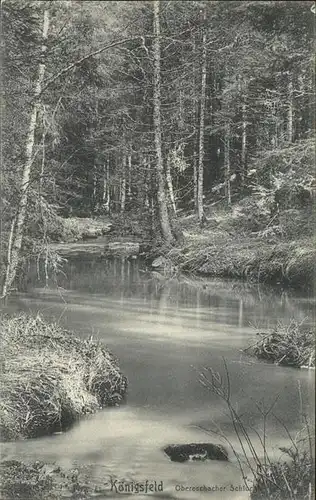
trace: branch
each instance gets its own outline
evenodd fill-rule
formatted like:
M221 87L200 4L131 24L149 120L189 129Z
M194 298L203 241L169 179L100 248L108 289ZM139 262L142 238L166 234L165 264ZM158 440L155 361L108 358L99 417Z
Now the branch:
M70 64L59 72L48 81L43 87L39 96L43 94L43 93L48 87L62 76L67 73L72 69L79 65L86 60L103 52L111 48L119 46L129 42L138 40L142 41L142 46L148 54L148 50L145 44L145 39L143 35L139 35L139 36L128 38L113 42L94 51L93 51L79 59ZM179 42L183 44L191 43L191 41L185 41L168 37L160 37L166 40L170 40L173 42ZM151 35L146 35L147 38L155 38ZM208 45L213 43L217 40L211 40Z
M77 60L70 64L66 67L60 71L46 83L43 87L40 95L53 83L57 80L62 76L67 73L72 69L81 64L86 60L103 52L111 48L122 45L128 42L132 41L139 40L144 37L137 36L137 37L123 39L119 41L113 42L96 50Z

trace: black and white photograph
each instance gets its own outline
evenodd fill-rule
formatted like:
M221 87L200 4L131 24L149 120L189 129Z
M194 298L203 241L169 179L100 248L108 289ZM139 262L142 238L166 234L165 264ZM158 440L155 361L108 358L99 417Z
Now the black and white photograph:
M315 500L315 368L316 272L315 54L316 8L312 0L1 0L0 301L0 500L297 500Z

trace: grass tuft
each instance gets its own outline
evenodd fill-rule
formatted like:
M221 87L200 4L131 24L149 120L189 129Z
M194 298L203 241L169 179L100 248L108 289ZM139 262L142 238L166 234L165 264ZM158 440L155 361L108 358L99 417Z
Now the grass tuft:
M99 408L119 403L125 394L127 384L126 379L120 372L116 359L102 344L89 340L80 340L55 323L47 323L38 314L35 318L22 314L12 317L1 317L0 324L2 335L1 378L0 413L0 430L2 440L9 440L34 437L65 429L81 416L94 412Z
M315 332L311 329L305 327L302 323L292 320L288 325L280 323L269 333L257 333L260 337L258 342L246 349L246 351L250 352L258 358L270 361L276 364L297 367L315 368Z

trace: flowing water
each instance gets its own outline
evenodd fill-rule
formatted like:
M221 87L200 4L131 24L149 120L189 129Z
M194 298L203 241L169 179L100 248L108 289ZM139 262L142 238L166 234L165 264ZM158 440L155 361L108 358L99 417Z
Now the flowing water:
M315 298L302 295L293 295L277 290L248 286L239 282L185 278L165 280L160 274L148 272L138 260L113 259L105 261L76 260L68 264L64 274L59 275L58 282L44 282L33 276L25 285L25 292L11 298L5 310L39 311L47 318L57 320L83 338L92 336L105 342L119 359L122 370L129 379L127 403L119 408L106 409L82 421L63 434L3 445L2 458L54 461L63 466L89 465L89 474L104 482L109 477L131 481L163 481L163 498L178 498L247 499L250 495L244 489L236 459L231 451L229 463L212 461L179 463L171 462L161 449L169 443L222 442L221 437L209 431L223 432L236 450L240 449L225 403L199 382L199 372L209 366L225 377L225 362L229 376L231 398L249 431L259 456L264 455L256 432L263 430L262 412L273 405L266 422L267 447L271 456L280 456L279 447L289 445L288 431L294 436L302 427L302 413L313 414L314 372L298 370L260 362L244 354L241 349L256 341L255 326L263 329L273 327L278 321L303 320L310 324L314 322ZM180 491L186 487L204 487L214 491Z

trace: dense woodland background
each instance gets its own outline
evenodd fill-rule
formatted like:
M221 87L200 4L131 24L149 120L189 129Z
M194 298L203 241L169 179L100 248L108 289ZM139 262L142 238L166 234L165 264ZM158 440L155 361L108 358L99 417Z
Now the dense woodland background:
M47 255L48 243L60 237L62 218L108 216L123 226L129 218L139 230L148 223L153 235L171 244L182 238L180 218L184 212L196 214L195 223L205 228L213 207L220 205L232 213L234 205L246 199L252 215L266 216L264 227L268 227L279 210L295 210L304 215L297 227L312 234L312 223L307 230L302 221L310 220L315 190L314 138L314 84L313 39L315 23L314 3L310 1L46 1L3 0L2 5L3 52L2 187L2 268L5 278L4 295L10 290L25 256Z

